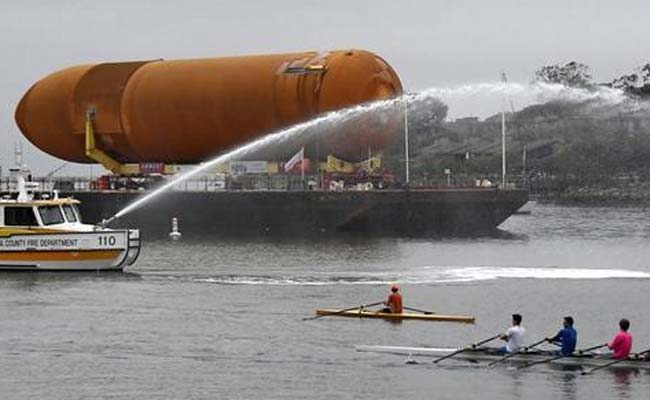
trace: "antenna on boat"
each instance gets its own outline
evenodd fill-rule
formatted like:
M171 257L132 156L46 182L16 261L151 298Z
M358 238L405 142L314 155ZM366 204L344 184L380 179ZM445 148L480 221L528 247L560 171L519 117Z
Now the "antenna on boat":
M502 186L501 184L502 189L505 189L506 183L506 133L505 114L506 104L505 93L502 100L501 123L501 131L502 135L501 139L502 143ZM504 86L507 85L507 77L505 72L502 72L502 81L504 84Z
M23 174L18 174L17 177L17 189L18 193L17 200L19 202L23 202L31 200L27 194L25 178L21 175Z
M18 168L22 169L23 167L23 151L22 142L16 141L14 145L14 159L15 167Z
M26 163L24 163L22 142L16 141L14 145L14 158L15 166L9 170L16 178L16 190L18 193L17 200L23 202L33 200L33 192L39 188L38 183L31 181L31 173Z

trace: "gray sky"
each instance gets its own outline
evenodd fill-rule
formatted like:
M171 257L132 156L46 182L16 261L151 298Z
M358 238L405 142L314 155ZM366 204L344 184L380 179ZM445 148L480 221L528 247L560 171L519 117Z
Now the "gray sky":
M541 65L576 60L590 65L596 81L607 81L650 60L650 0L591 1L549 0L433 1L335 0L321 1L295 0L253 1L182 0L137 1L10 0L3 3L0 19L0 106L0 165L7 169L13 162L13 143L19 139L24 140L27 163L38 173L45 173L61 163L27 143L17 129L13 116L16 105L26 90L37 80L52 72L74 64L156 58L170 59L226 56L243 54L350 48L364 48L380 54L394 67L408 90L496 81L505 69L511 80L526 83ZM498 109L499 99L474 99L452 103L450 114L454 117L473 115L484 116ZM67 167L60 174L88 173L89 169Z

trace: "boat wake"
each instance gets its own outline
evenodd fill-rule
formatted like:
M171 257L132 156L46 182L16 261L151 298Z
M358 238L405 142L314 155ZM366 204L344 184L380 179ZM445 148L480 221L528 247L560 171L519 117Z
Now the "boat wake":
M575 279L584 280L607 279L650 279L650 273L632 270L549 267L447 267L431 266L412 271L398 272L371 272L363 273L359 272L347 273L340 272L326 273L315 273L300 275L248 275L230 274L201 277L194 277L191 281L203 283L227 285L288 285L311 286L346 285L385 285L397 282L404 284L438 284L467 283L503 279Z
M222 275L204 278L198 278L192 279L196 282L213 283L227 285L290 285L313 286L340 285L380 285L403 280L398 277L391 279L373 275L363 276L285 276L245 275Z
M582 279L586 280L593 279L645 279L650 278L650 273L632 270L610 269L564 268L565 267L489 267L461 267L444 270L439 272L444 276L447 275L451 281L480 281L500 279ZM425 267L425 269L435 270L439 267Z

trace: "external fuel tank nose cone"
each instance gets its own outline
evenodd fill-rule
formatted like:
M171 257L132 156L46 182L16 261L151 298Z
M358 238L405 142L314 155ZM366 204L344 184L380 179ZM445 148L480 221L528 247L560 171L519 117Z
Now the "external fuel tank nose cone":
M26 116L26 100L31 90L30 88L23 96L20 100L16 108L14 116L17 125L19 129L26 136L28 135L25 122Z
M328 59L327 72L323 79L323 85L320 95L320 100L321 111L329 111L341 108L341 99L344 98L349 102L348 106L396 97L400 96L403 92L402 85L395 71L380 57L370 52L362 50L351 50L343 52L338 52L330 55Z
M91 66L78 66L65 69L49 75L35 83L20 100L15 112L15 119L19 129L28 140L37 147L56 157L74 162L89 162L85 155L85 140L83 134L83 122L75 125L75 112L74 95L76 84L80 78Z

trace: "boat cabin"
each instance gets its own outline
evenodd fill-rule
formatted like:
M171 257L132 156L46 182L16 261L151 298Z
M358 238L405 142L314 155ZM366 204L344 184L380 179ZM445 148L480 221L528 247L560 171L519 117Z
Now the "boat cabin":
M0 200L0 227L5 228L17 228L28 229L39 228L68 230L72 228L79 230L82 226L80 212L78 207L79 201L71 198L64 199L38 200L23 201L15 200Z

